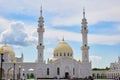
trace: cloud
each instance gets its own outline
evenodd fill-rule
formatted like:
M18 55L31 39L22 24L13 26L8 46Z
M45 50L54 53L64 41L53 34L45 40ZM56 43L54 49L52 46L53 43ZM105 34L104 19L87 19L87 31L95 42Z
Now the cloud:
M82 37L81 33L77 33L63 30L51 29L46 29L45 36L45 38L51 40L51 39L55 41L56 40L61 40L64 36L65 40L77 42L81 42L82 41ZM88 34L88 43L95 44L109 45L113 45L118 44L120 43L120 38L117 37L120 37L120 35L107 35L101 34L103 35L95 34ZM52 35L53 34L55 35Z
M9 44L16 45L25 46L33 44L37 41L36 40L33 36L27 36L29 35L25 32L24 23L20 22L14 22L9 26L11 27L7 29L1 33L1 42L7 42Z
M3 1L5 0L0 0L0 8L3 10L0 10L1 13L4 14L18 14L31 15L35 15L35 13L40 7L39 8L40 4L40 1L38 0L34 1L34 0L31 1L27 0L19 0L21 1L11 0L12 1L7 0Z
M99 44L108 45L112 45L119 44L120 42L120 37L119 39L120 35L100 35L90 34L88 38L90 40L87 42L94 44Z
M62 40L63 36L65 39L66 40L73 41L77 41L77 42L82 40L80 40L81 34L73 32L63 30L51 29L46 29L45 36L45 38L54 39L58 40ZM51 34L52 34L52 35L51 36Z
M70 25L72 26L77 24L78 25L79 25L82 17L82 9L85 5L86 11L86 18L88 19L88 23L91 24L95 24L99 22L105 21L109 22L108 21L112 22L117 21L119 22L120 20L120 18L118 17L120 13L120 11L118 11L120 6L119 3L120 1L118 0L112 1L106 0L102 1L98 0L94 0L94 2L92 2L88 0L80 1L82 0L67 0L63 1L63 0L58 1L54 0L51 1L47 0L49 1L44 1L45 8L48 12L49 13L50 13L55 16L52 16L52 19L54 21L50 21L52 22L52 25L57 26L62 26L62 25L66 26ZM95 7L96 6L98 7Z
M52 22L51 20L52 25L56 27L57 26L59 27L64 26L68 26L69 27L73 25L80 25L81 23L80 22L80 18L79 17L81 16L76 16L78 15L69 17L65 17L61 18L63 17L58 17L58 16L53 18Z
M102 1L100 0L96 0L92 1L88 0L43 0L45 1L41 1L43 6L43 12L45 12L45 14L48 14L52 16L52 19L49 20L54 20L49 22L50 24L52 21L52 25L60 26L64 25L68 26L69 25L75 25L80 23L82 15L82 8L85 7L86 9L86 16L88 20L89 24L95 24L102 21L120 21L120 17L118 17L120 13L119 9L120 5L119 6L120 1L118 0L111 1L107 0ZM31 0L33 1L25 0L19 0L21 1L14 0L8 1L10 0L0 0L0 6L1 10L0 11L1 15L3 14L7 14L9 15L10 13L15 14L20 14L29 15L34 16L32 17L38 16L40 7L41 5L40 0L35 0L37 1ZM56 22L59 21L60 21L60 23ZM98 7L95 7L96 6Z
M13 45L11 46L9 47L11 47L15 50L16 49L21 49L21 46Z
M102 60L102 57L100 56L91 55L93 56L89 56L91 62L92 61L98 61Z
M24 46L30 45L32 44L37 45L38 36L37 33L38 35L37 31L37 27L34 26L36 25L31 25L28 23L24 23L21 21L22 22L16 21L12 21L2 18L0 19L5 23L3 24L1 22L1 25L3 25L8 23L9 24L8 26L6 25L5 26L4 28L2 27L4 30L2 33L1 31L0 42L5 42L5 41L10 44ZM51 42L57 41L62 39L64 36L65 40L77 42L82 42L82 37L81 33L71 32L73 31L60 30L52 28L45 28L45 32L44 35L45 43L47 39L47 43L51 44ZM89 34L88 32L88 43L95 44L109 45L113 45L118 44L120 43L120 39L117 37L120 37L120 35L119 34L111 35L107 35L101 34L103 35L97 34ZM119 29L119 25L118 27L115 28ZM47 45L46 42L45 44Z
M4 30L8 28L9 28L10 24L10 21L2 17L0 17L0 27L1 29L0 30Z
M120 32L120 24L116 26L118 31Z

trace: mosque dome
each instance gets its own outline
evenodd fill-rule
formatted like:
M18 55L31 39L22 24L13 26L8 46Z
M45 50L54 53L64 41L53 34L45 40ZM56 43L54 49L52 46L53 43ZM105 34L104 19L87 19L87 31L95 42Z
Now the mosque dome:
M59 56L67 56L72 57L73 53L73 51L69 44L68 43L64 41L64 39L55 47L54 52L54 57Z
M10 53L8 54L12 57L15 57L15 54L13 50L6 44L2 46L1 49L3 49L5 53Z

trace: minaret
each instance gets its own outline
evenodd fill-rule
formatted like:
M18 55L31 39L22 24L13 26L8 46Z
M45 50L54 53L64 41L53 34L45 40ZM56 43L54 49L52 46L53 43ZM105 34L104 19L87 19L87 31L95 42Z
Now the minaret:
M22 58L21 62L25 61L24 60L24 56L22 52L21 54L21 60Z
M81 25L82 23L82 31L81 29L82 37L82 43L83 43L81 48L82 52L82 63L88 63L89 61L89 52L88 54L89 47L87 41L87 35L88 31L87 26L87 21L85 17L85 9L83 9L83 17Z
M44 26L44 20L42 14L42 7L41 5L40 16L38 22L38 30L37 28L38 36L38 43L37 47L38 51L38 62L43 62L44 49L43 40Z
M118 58L118 62L120 63L120 55Z

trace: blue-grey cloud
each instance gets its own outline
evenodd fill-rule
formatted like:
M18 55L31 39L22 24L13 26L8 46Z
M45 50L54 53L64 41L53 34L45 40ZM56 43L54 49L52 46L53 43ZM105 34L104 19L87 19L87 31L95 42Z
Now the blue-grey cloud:
M10 28L5 31L1 33L1 42L7 42L9 44L13 45L26 46L34 44L36 41L34 37L29 36L27 32L26 33L24 26L25 28L24 23L20 22L15 22L11 24Z
M86 16L89 22L89 24L95 24L101 21L120 21L120 18L118 17L120 13L119 9L120 5L119 6L120 0L116 0L112 1L106 0L103 1L99 0L94 0L94 3L89 0L45 0L43 1L42 2L43 8L43 12L45 12L45 14L49 14L50 15L46 17L51 19L47 22L50 23L55 26L59 26L66 25L66 26L70 25L74 25L79 24L81 16L82 16L82 9L85 5L86 11ZM32 1L26 0L19 0L21 1L15 0L10 0L12 1L6 0L0 0L0 12L2 16L5 15L3 16L7 15L7 17L12 15L16 16L14 15L32 16L32 18L38 17L39 15L40 3L41 5L40 0L30 0ZM16 17L18 18L18 16ZM98 7L95 7L96 6ZM53 17L50 17L51 16Z

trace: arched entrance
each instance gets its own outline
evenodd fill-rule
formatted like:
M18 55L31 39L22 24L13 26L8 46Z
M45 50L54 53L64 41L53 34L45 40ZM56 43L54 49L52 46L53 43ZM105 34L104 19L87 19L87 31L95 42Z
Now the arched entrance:
M13 75L13 68L9 68L7 73L7 77L8 79L12 79Z
M69 72L65 72L65 78L67 78L68 80L69 76Z
M66 78L68 78L66 79L70 78L70 68L67 66L66 65L64 72L65 70L65 75L64 73L65 77Z

